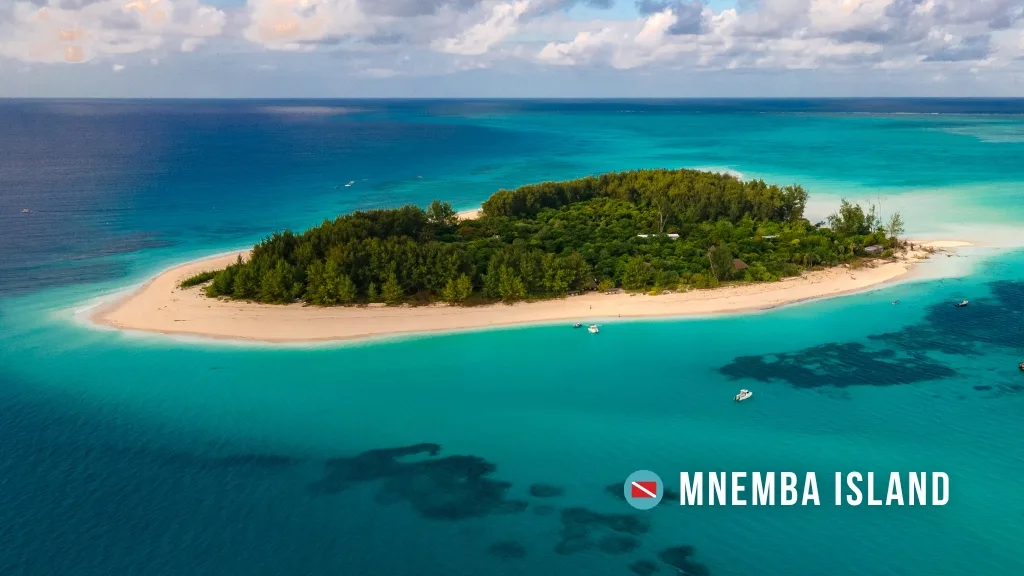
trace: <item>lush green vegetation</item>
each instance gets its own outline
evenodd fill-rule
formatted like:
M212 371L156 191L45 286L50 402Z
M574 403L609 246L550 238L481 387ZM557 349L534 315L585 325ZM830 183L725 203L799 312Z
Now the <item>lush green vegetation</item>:
M870 244L895 247L903 225L897 213L884 227L875 209L844 202L827 226L808 223L803 214L808 195L800 186L778 187L759 180L744 182L728 175L688 170L639 170L498 191L483 204L483 214L477 219L461 221L450 205L436 201L426 210L412 206L344 215L298 234L287 231L270 236L255 246L249 261L240 261L217 273L206 290L208 295L277 303L300 300L317 305L446 301L461 303L549 298L589 289L664 290L691 287L705 288L732 281L773 281L818 266L830 266L858 258Z
M206 271L194 275L183 280L179 284L181 288L188 288L205 283L213 279L217 275L218 271Z

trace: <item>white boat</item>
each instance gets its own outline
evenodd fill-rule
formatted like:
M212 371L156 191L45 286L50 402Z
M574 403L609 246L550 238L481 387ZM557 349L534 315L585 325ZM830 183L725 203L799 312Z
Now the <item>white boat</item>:
M591 325L588 327L588 331L593 334L599 333L599 329L597 325Z
M968 300L963 300L962 302L955 304L955 307L964 307L968 306L969 303Z
M22 210L22 213L30 213L30 210L26 208Z
M350 187L356 182L354 181L350 181L349 183L345 184L346 187Z
M751 391L745 389L741 389L739 393L733 399L738 402L743 401L749 399L753 395Z

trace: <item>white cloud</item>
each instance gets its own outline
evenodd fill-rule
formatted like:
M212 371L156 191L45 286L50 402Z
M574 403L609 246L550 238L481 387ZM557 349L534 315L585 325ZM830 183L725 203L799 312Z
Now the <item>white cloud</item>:
M697 44L690 36L671 36L668 31L679 21L671 9L667 8L637 20L609 26L606 22L600 30L580 32L571 42L549 43L538 53L537 59L543 62L565 65L605 62L617 69L631 69L657 61L669 60L679 53L696 51Z
M494 5L488 18L453 37L440 39L432 43L433 49L446 53L464 55L478 55L486 53L492 46L501 42L516 32L519 19L526 11L530 4L529 0L519 0L514 2L502 3Z
M861 28L884 20L886 9L892 4L892 0L811 0L807 12L809 28L827 34L841 32L845 30Z
M549 41L536 54L537 61L557 65L605 65L617 68L631 68L658 64L677 68L708 69L754 68L770 69L863 68L897 68L940 62L963 69L992 67L1001 62L1007 65L1019 56L1024 43L1017 40L1024 16L1024 3L1020 0L761 0L749 10L715 10L704 4L697 27L693 2L679 0L646 1L644 15L633 21L579 23L572 40Z
M395 70L387 68L369 68L360 71L360 75L366 77L380 79L389 78L401 75L401 73Z
M481 56L516 33L522 19L533 6L548 6L539 0L393 0L381 3L369 0L247 0L248 21L243 36L251 42L273 50L298 51L352 49L363 51L427 48L433 51L462 56Z
M274 50L310 51L321 47L330 50L354 50L363 55L388 53L392 57L405 53L407 69L372 60L362 68L415 74L409 54L422 61L430 51L457 57L447 65L431 66L430 70L463 70L491 66L500 61L525 58L549 66L605 66L624 70L659 65L682 69L865 67L907 66L917 62L987 62L992 51L1009 61L1018 53L1016 35L990 42L989 28L999 25L1016 34L1021 30L1021 0L759 0L748 9L714 10L701 0L646 0L638 18L580 21L567 18L564 11L579 0L248 0L250 18L244 34L248 40ZM935 38L937 29L951 38ZM600 0L592 5L611 5Z
M615 43L616 31L610 28L604 28L594 32L588 31L579 32L572 41L559 43L553 42L547 44L536 56L539 61L557 65L574 65L588 62L599 51L606 47Z
M196 48L200 46L205 42L205 38L193 37L189 37L184 39L183 39L180 46L180 50L183 52L193 52Z
M247 0L248 22L243 34L247 40L273 50L308 51L320 49L334 50L381 51L426 48L439 52L462 55L481 55L516 32L518 22L532 0L503 1L491 0L389 0L385 2L374 0Z
M358 0L248 0L249 24L244 33L246 39L274 50L309 50L315 48L315 44L330 39L336 39L355 34L368 35L374 31Z
M157 49L168 38L205 37L219 35L225 27L226 16L223 11L202 4L197 0L112 0L84 1L67 8L60 0L48 0L43 4L21 1L13 3L5 19L0 20L0 56L31 62L57 62L78 63L108 56L128 54Z
M172 59L201 48L204 56L220 53L242 60L242 69L256 69L262 58L273 58L279 71L295 69L307 74L369 78L436 76L488 68L499 74L526 74L535 66L573 66L622 70L652 69L684 74L689 71L744 69L776 70L839 69L884 74L890 70L922 70L922 81L939 74L955 79L974 70L980 76L1024 70L1024 0L744 0L739 8L715 9L705 0L642 0L637 16L611 16L581 20L578 13L566 14L573 5L610 6L609 0L247 0L244 7L222 10L203 3L215 0L15 0L0 0L0 56L27 62L51 63L102 60L132 65L125 55L148 51L153 58ZM249 55L267 50L294 53Z

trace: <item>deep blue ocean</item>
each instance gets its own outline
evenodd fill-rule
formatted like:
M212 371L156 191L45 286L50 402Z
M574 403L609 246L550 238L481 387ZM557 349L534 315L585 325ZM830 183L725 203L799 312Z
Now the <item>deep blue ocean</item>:
M643 560L665 573L748 576L1024 575L1024 372L1024 185L1024 100L427 101L0 101L0 575L260 575L456 576L639 575ZM496 190L544 180L643 167L716 169L810 189L809 217L824 217L843 196L901 211L914 238L971 240L976 246L925 261L911 280L870 292L755 314L699 319L606 323L597 337L557 325L315 346L259 346L126 333L92 327L82 310L138 284L169 265L251 244L274 230L304 228L346 211L446 199L461 209L475 207ZM666 501L652 511L636 512L622 501L622 482L636 469L654 470L675 489L680 471L816 471L823 505L816 507L685 507ZM837 471L943 471L950 475L950 502L944 507L837 507L832 504L832 474ZM731 402L739 387L755 390L750 402Z

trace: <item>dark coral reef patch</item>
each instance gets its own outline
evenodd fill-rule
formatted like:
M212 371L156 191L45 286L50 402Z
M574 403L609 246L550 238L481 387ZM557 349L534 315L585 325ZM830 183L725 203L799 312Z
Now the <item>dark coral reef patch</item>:
M309 486L315 494L339 493L352 485L372 481L381 481L374 501L384 504L407 502L422 516L435 519L460 520L499 514L520 513L528 507L527 502L506 498L511 483L490 478L497 467L478 456L457 455L438 458L441 449L440 445L423 443L411 446L367 451L353 457L332 459L325 463L325 477ZM408 462L404 459L413 456L422 457Z

